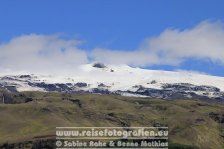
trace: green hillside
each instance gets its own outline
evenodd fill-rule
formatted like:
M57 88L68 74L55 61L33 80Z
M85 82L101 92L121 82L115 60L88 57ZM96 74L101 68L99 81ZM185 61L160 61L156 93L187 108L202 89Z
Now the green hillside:
M219 149L224 148L224 105L220 104L210 103L193 100L167 100L144 98L115 96L103 95L83 94L78 95L58 93L30 92L25 92L20 95L9 95L14 104L0 104L0 144L2 144L2 149L4 143L13 144L15 149L16 143L29 141L30 148L35 140L47 140L47 138L52 138L55 134L55 127L94 126L108 127L111 126L141 126L145 127L154 126L169 126L169 140L170 148L186 148ZM29 99L28 101L24 99Z

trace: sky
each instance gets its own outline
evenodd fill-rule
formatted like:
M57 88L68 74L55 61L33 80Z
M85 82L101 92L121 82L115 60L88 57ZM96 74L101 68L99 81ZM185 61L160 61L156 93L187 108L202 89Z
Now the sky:
M140 67L148 69L194 71L224 77L224 15L223 11L224 1L222 0L159 0L1 0L0 5L0 71L17 71L46 72L51 73L59 71L67 72L72 70L79 65L96 61L102 62L108 64L126 64L135 67Z

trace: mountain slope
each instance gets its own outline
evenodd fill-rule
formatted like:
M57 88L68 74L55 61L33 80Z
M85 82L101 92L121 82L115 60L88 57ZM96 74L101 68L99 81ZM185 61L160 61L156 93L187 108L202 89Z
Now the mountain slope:
M187 98L192 98L215 99L220 101L224 101L224 78L202 74L190 72L176 71L177 72L168 71L150 70L138 68L133 68L126 65L121 65L117 66L113 65L106 65L99 63L93 64L88 64L75 68L77 73L70 75L35 75L33 74L1 75L0 80L0 87L4 88L11 91L47 91L70 92L86 92L106 94L117 94L127 96L145 96L162 98L166 99L170 99L182 97Z
M159 99L147 98L128 97L116 96L84 94L81 95L75 94L40 92L24 92L24 97L32 98L32 101L26 103L14 104L0 104L0 148L7 149L1 146L5 143L14 144L12 148L19 148L18 146L24 143L31 144L32 141L40 140L44 140L50 137L55 140L55 127L125 127L123 126L140 127L144 126L151 127L169 126L169 149L174 144L178 143L181 149L186 145L194 147L188 147L189 149L195 147L202 149L222 149L224 144L224 104L208 104L207 102L188 100L176 100L168 101ZM52 144L56 144L52 140ZM28 146L27 149L32 147Z

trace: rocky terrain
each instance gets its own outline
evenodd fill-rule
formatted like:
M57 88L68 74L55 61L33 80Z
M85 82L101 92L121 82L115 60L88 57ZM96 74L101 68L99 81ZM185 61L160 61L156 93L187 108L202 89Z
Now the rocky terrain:
M3 88L11 92L30 91L62 92L71 93L83 93L110 94L126 96L151 97L157 98L168 99L199 99L218 102L224 102L224 78L195 73L185 72L173 72L163 71L153 70L155 71L137 68L133 68L128 66L107 66L103 64L99 63L84 65L78 69L79 73L69 76L36 75L33 74L3 75L0 76L0 88Z

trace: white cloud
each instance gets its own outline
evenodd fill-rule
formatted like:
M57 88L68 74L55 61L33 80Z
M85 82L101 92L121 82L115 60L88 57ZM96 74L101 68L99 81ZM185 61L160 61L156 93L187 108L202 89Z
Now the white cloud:
M193 58L203 60L208 59L216 63L216 62L224 64L224 24L221 22L213 22L205 21L190 29L181 30L175 29L167 29L160 34L159 36L147 39L141 44L139 48L135 50L130 52L122 51L110 50L96 49L92 52L96 60L105 61L109 63L124 63L132 65L138 65L142 66L158 64L177 65L189 58Z
M53 73L58 72L62 73L67 71L71 72L77 65L87 62L87 54L83 51L76 47L80 42L76 40L67 40L63 39L58 35L48 35L50 36L32 34L28 35L21 36L14 38L10 41L8 43L4 43L0 44L0 66L1 70L23 71L30 72L45 73L43 72L49 73Z
M156 55L150 54L146 54L145 51L138 50L134 51L112 51L114 50L95 48L92 53L92 57L94 57L96 61L105 62L103 63L118 64L127 64L136 66L140 66L148 64L148 63L153 64L157 64L159 61L158 57Z
M182 61L186 58L209 59L215 62L220 62L224 64L224 25L220 22L210 22L206 21L201 23L195 27L191 29L187 29L182 31L174 29L168 29L163 32L159 37L151 38L146 41L146 47L152 51L153 52L158 53L162 53L165 59L166 58L172 57L172 58L181 62Z
M216 63L224 64L224 24L221 22L215 22L205 21L190 29L181 30L177 29L167 29L158 36L145 39L142 44L140 44L139 48L132 51L122 50L115 50L98 48L87 50L80 49L77 45L81 42L77 40L70 40L62 38L60 35L41 35L33 34L16 37L6 43L0 43L0 71L6 70L9 71L25 71L35 73L66 73L64 74L71 73L76 71L76 66L82 64L92 62L88 60L88 56L95 61L113 64L126 64L136 66L146 66L158 64L177 65L190 58L193 58L201 60L210 60Z

